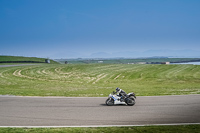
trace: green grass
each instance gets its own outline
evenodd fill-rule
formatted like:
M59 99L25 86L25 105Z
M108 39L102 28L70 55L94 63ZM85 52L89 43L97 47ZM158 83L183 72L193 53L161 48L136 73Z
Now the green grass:
M114 91L116 87L120 87L127 92L135 92L137 96L144 96L167 95L173 95L196 94L200 94L200 65L150 65L116 64L69 64L65 65L57 64L45 64L39 65L27 66L9 67L5 68L0 68L0 95L10 95L33 96L48 96L89 97L106 97L110 92Z
M86 128L64 128L0 128L0 132L5 133L36 133L34 132L41 133L115 133L113 132L122 133L200 133L200 125L183 125L181 126L153 126L135 127L110 127Z
M0 56L0 62L10 61L8 62L17 61L33 61L38 62L45 63L45 58L39 58L33 57L29 57L15 56ZM57 64L59 63L53 60L50 60L50 63L53 64Z

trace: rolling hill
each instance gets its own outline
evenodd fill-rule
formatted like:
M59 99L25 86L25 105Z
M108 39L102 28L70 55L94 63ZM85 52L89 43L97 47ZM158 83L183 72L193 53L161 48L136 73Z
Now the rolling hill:
M45 60L47 59L43 58L30 57L16 56L0 56L0 63L46 63ZM53 60L48 59L50 60L50 64L57 64L59 63Z

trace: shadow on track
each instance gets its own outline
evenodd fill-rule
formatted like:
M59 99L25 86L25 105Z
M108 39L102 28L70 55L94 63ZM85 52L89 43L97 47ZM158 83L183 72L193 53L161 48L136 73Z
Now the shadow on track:
M115 105L111 105L114 106L128 106L124 104L117 104ZM104 104L100 104L100 106L109 106L105 104Z

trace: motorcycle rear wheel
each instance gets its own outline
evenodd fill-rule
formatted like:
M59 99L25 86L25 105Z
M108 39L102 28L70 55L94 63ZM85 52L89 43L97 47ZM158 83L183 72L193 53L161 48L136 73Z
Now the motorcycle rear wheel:
M126 102L128 104L126 105L133 106L135 103L135 99L130 97L131 98L128 98Z
M110 106L114 105L114 100L112 98L108 98L106 101L106 105Z

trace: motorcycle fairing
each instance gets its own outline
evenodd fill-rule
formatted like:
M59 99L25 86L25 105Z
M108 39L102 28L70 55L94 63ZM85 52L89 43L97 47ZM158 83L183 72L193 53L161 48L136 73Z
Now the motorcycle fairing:
M121 102L120 99L122 97L120 97L116 95L112 95L112 97L114 100L114 104L127 104L125 102Z

